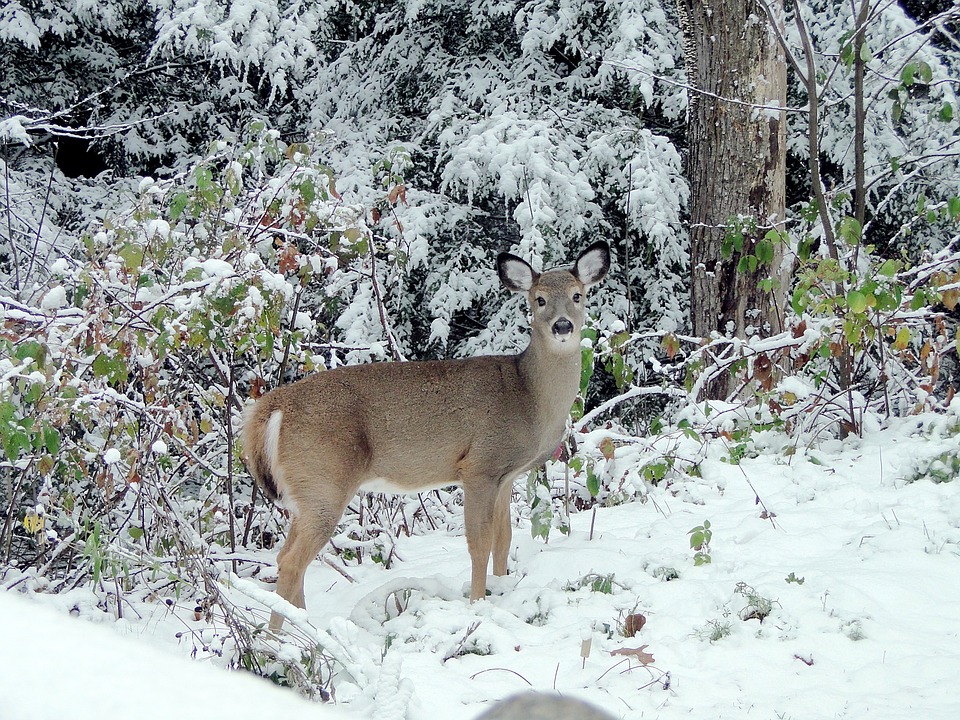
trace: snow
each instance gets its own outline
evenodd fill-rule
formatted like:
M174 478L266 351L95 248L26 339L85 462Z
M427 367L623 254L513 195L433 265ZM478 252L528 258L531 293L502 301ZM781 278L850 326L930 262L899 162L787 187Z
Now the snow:
M184 272L188 272L195 268L200 268L207 277L222 278L234 276L236 272L233 266L229 263L223 260L216 258L210 258L200 261L191 257L184 260Z
M17 116L0 120L0 139L5 140L17 141L26 146L32 145L29 134L24 126L19 120L27 120L21 116ZM0 32L1 37L3 32Z
M69 271L69 262L63 258L59 258L51 264L50 269L51 274L63 276Z
M0 660L0 716L7 718L33 718L37 720L101 720L112 717L135 717L141 720L168 720L172 718L204 716L242 718L349 718L349 714L320 707L249 674L225 672L151 646L142 640L121 637L110 629L67 616L7 593L0 593L0 637L4 638ZM105 672L113 678L105 685Z
M55 310L67 306L67 300L65 288L61 286L56 286L48 290L43 297L40 304L42 309L47 310Z
M806 444L774 432L756 433L752 454L736 466L723 436L707 442L698 477L679 475L646 490L640 501L574 514L569 537L554 531L547 544L532 539L525 519L515 529L508 577L490 579L493 595L481 603L468 603L469 559L462 533L437 532L398 539L390 570L371 562L346 568L354 582L319 560L306 573L307 611L296 613L291 628L306 628L337 661L336 716L473 719L498 700L529 689L586 700L618 718L882 717L886 719L955 717L960 710L960 695L950 691L960 662L960 485L933 482L941 453L958 450L954 416L930 415L893 421L863 437ZM175 646L177 633L203 626L188 615L176 617L161 604L143 602L120 621L87 606L83 613L138 639L137 643L0 593L0 634L8 651L0 654L0 674L19 681L0 683L0 705L18 717L105 717L135 706L140 717L256 715L315 711L307 703L262 681L188 664L151 646ZM246 598L247 606L283 608L267 582L231 577L230 591ZM688 532L708 519L711 523L710 564L695 566ZM641 443L617 447L617 467L640 464L650 448ZM770 601L769 617L746 620L750 592ZM626 639L619 630L629 613L645 614L646 623L636 637ZM103 666L133 669L105 693L100 680ZM655 657L649 667L610 652L642 646ZM32 593L32 599L65 608L68 597ZM681 435L675 454L691 454L696 441ZM609 578L610 593L595 590L596 580ZM588 658L580 657L585 636L591 641ZM23 674L22 667L44 668L42 673Z
M115 448L110 448L103 453L103 459L104 463L108 465L118 463L121 459L121 453Z

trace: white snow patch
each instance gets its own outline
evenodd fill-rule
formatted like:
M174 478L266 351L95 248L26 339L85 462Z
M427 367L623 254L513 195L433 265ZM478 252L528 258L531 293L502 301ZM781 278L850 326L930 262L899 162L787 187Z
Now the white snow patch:
M48 291L43 297L41 301L41 308L44 310L55 310L67 306L67 301L66 292L63 286L55 286Z
M311 702L245 672L227 672L176 655L75 618L5 592L0 592L0 633L7 651L0 653L0 675L3 679L3 717L42 720L103 720L107 718L136 718L140 720L166 720L190 717L317 719L328 718L350 719L350 713ZM103 692L104 668L126 669L122 679L110 684L109 691Z

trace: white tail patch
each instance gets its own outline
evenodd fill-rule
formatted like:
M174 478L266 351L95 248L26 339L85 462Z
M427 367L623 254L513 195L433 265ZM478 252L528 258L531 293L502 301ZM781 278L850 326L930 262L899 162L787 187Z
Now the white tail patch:
M270 417L267 423L267 428L265 440L266 445L265 449L271 471L276 478L276 472L278 468L278 459L279 437L280 429L283 418L283 412L277 409Z
M287 489L282 466L279 461L279 451L280 431L283 420L283 413L280 409L271 414L266 426L265 441L265 451L270 469L278 494L280 504L294 516L299 515L298 507L293 496Z

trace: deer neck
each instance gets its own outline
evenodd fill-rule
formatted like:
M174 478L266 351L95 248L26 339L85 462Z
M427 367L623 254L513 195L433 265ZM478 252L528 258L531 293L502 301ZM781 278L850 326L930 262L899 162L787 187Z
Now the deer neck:
M579 345L564 353L556 352L535 336L527 347L518 357L518 366L519 372L530 395L540 424L554 432L557 426L563 428L579 389L581 370L581 353Z

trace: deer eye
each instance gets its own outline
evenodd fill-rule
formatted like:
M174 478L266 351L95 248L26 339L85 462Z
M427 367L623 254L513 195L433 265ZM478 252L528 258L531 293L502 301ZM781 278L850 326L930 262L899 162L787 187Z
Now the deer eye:
M546 305L546 301L544 297L540 296L539 295L536 299L538 306L543 307Z
M575 303L580 303L582 297L580 293L575 293L572 298Z

